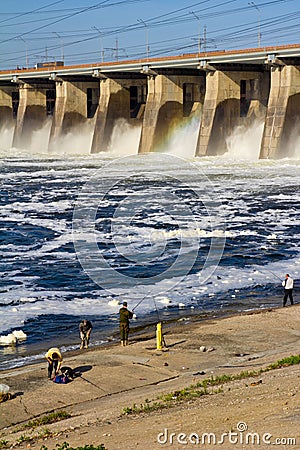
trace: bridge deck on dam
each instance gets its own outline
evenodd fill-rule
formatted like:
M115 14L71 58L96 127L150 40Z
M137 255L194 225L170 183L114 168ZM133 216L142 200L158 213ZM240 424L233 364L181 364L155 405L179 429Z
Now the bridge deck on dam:
M204 69L206 64L214 65L217 64L246 64L263 65L272 63L275 59L292 63L300 58L300 44L293 44L284 46L272 46L260 48L254 48L239 50L206 52L165 57L149 58L134 60L123 60L111 62L105 62L90 64L64 66L60 66L53 64L45 67L0 71L0 82L11 80L13 75L21 76L23 78L49 78L50 74L54 72L57 76L88 75L97 75L97 70L102 73L113 72L139 72L142 70L171 68L182 69L186 68L195 69Z

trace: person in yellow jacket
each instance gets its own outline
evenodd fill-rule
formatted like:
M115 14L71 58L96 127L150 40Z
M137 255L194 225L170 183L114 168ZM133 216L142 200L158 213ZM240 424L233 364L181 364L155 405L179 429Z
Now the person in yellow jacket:
M60 368L63 360L60 350L57 348L50 348L45 355L46 358L48 362L48 378L51 379L52 377L52 373L54 370L54 376L59 373Z

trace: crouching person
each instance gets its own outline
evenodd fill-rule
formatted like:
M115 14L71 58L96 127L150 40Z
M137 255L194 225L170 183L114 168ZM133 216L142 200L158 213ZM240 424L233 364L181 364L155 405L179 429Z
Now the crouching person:
M92 324L89 320L83 319L80 324L79 327L80 336L81 340L81 344L80 349L86 348L87 349L89 345L89 342L92 329Z
M52 377L52 371L54 374L54 376L58 374L63 360L62 356L59 349L57 348L50 348L45 355L46 358L48 362L48 378L51 379Z

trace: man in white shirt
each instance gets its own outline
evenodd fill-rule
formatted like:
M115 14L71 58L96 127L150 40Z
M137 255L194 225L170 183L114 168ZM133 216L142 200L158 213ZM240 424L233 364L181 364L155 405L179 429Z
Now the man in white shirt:
M289 297L291 305L293 305L293 290L294 282L292 278L289 274L287 274L285 275L285 279L282 283L283 287L284 285L284 290L283 307L286 306L287 300Z

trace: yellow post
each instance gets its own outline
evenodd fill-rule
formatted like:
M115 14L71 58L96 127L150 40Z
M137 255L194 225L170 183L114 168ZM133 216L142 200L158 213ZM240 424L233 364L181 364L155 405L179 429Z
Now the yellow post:
M158 323L157 326L156 334L157 344L157 350L161 350L163 347L162 330L162 323Z

